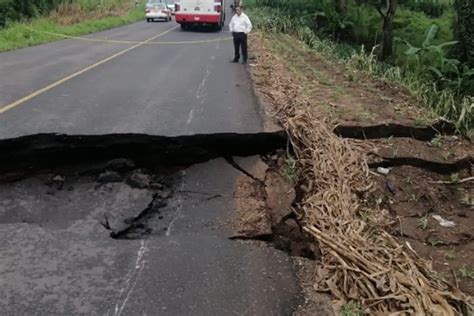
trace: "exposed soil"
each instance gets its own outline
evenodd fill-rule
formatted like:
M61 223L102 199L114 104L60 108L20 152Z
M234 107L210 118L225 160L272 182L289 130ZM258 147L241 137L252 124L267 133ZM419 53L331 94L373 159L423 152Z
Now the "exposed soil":
M381 136L347 140L367 156L370 163L399 157L397 166L393 167L387 161L388 175L383 175L372 169L375 190L367 198L366 203L377 204L391 215L392 225L387 229L403 243L407 243L421 258L431 261L433 269L433 277L448 280L470 296L474 295L474 246L472 228L474 224L474 191L473 168L474 146L472 141L450 131L442 130L418 138L400 133L392 127L391 131L382 127L386 124L399 124L408 128L428 130L437 120L433 113L423 107L405 88L383 81L374 79L364 73L325 58L310 50L303 44L290 37L281 35L258 35L253 38L251 47L253 58L249 68L258 94L262 86L270 85L268 78L275 69L284 69L286 77L291 77L294 86L303 87L306 101L318 113L324 113L333 126L349 126L353 128L382 125ZM460 161L464 163L452 174L441 169L442 164L455 164ZM275 95L270 96L260 93L260 97L266 100L268 106L281 103ZM442 219L454 222L455 227L443 227L432 215L439 215ZM274 67L265 59L268 55L274 57L271 62L277 62L285 67ZM288 86L284 88L291 94L292 86ZM415 164L402 163L417 160Z
M292 209L297 197L292 181L285 173L286 152L280 149L274 155L264 157L246 171L253 177L242 174L237 181L234 199L236 203L234 220L230 223L236 233L231 239L246 241L248 240L254 243L264 242L268 246L272 246L289 254L292 258L301 287L303 299L293 315L334 315L331 298L328 294L317 292L313 286L313 277L315 273L315 263L319 261L321 256L316 241L303 231L297 215Z
M286 252L292 256L308 258L315 261L320 255L313 239L303 232L296 215L291 209L296 197L295 191L292 182L279 171L283 169L282 164L285 152L280 151L279 153L268 157L254 165L250 170L246 170L252 177L243 175L238 179L235 199L236 203L235 219L232 224L236 232L232 239L249 239L266 241L276 248Z

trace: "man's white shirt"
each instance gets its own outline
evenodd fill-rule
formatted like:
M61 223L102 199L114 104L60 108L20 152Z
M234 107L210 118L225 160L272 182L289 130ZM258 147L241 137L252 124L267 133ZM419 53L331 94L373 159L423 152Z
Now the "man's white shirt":
M242 13L239 17L236 13L232 18L229 25L229 29L231 32L242 33L242 32L247 34L251 32L252 28L252 24L250 20L246 14Z

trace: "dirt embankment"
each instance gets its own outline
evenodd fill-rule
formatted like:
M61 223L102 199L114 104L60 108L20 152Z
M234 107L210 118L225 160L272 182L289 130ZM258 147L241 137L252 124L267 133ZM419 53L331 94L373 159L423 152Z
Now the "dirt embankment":
M274 167L277 172L295 181L293 215L306 232L300 245L310 236L320 249L309 247L317 260L313 282L317 290L332 293L336 312L349 310L379 314L385 312L403 311L407 313L452 315L466 312L474 290L474 246L472 230L474 225L473 142L456 133L451 123L438 122L429 111L422 108L406 89L387 82L376 80L365 74L328 60L309 50L302 44L286 36L257 36L253 37L251 48L253 57L249 65L257 94L268 112L288 131L294 150L296 174L287 171L292 158L286 155ZM259 211L256 220L260 237L272 235L274 240L278 225L270 220L274 215ZM253 191L257 201L259 194L267 198L269 193L260 188ZM250 227L242 230L251 235L257 235ZM297 254L295 246L285 249ZM294 219L286 213L290 226ZM252 208L258 210L265 206Z

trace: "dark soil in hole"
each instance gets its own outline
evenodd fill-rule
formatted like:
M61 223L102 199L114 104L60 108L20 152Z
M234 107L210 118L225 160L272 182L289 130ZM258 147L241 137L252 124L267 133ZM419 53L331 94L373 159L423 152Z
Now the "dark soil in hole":
M303 257L312 260L320 259L320 253L315 240L305 233L301 228L298 219L292 211L292 206L296 197L293 185L290 180L280 173L283 153L279 153L271 157L266 157L265 162L261 161L246 172L254 175L250 177L244 174L238 181L235 199L237 206L235 219L233 223L236 233L231 239L242 240L257 240L264 241L276 248L296 257Z
M439 135L453 135L456 131L454 124L444 121L440 121L430 126L422 127L417 127L398 124L393 123L367 126L350 125L339 125L334 129L334 133L340 137L360 139L371 139L395 137L409 137L418 140L427 141L431 140Z
M14 173L25 174L54 167L69 167L74 165L106 163L111 160L121 158L132 160L137 167L155 170L160 167L169 168L187 166L219 157L236 156L250 156L264 154L286 146L287 138L285 132L276 132L274 133L240 134L230 133L168 137L137 134L80 135L39 134L12 139L0 140L0 176Z
M382 167L386 168L390 167L411 166L423 169L430 171L434 173L443 174L451 174L465 170L470 170L472 165L474 164L474 158L470 157L464 158L457 161L451 163L435 162L422 159L414 157L383 157L377 162L373 162L369 163L369 168L375 168Z

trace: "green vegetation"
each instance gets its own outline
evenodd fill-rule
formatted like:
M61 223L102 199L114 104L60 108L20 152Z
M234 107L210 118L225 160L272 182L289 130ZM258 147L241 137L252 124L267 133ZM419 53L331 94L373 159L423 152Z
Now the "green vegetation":
M283 170L285 177L294 185L297 183L299 178L298 175L297 160L292 157L292 156L288 154L288 158L284 161Z
M460 178L458 173L454 173L450 175L450 181L453 183L458 183L460 179Z
M34 1L0 0L0 23L4 23L5 27L0 28L0 52L25 47L57 40L59 37L43 32L57 33L72 36L82 35L107 29L143 19L143 6L134 8L132 0L79 0L72 2L42 0ZM16 7L21 3L29 3L20 9ZM6 4L10 5L9 10L6 14ZM44 8L35 4L45 3ZM42 16L42 12L49 12ZM11 13L14 9L15 14Z
M437 133L436 137L431 140L430 143L432 146L440 148L442 145L442 135L438 134Z
M436 247L446 244L442 240L435 236L429 236L427 240L428 244L434 247Z
M455 0L454 7L456 11L457 17L455 21L455 30L456 38L459 42L459 44L456 48L456 54L461 61L466 63L469 67L474 68L474 4L472 0Z
M454 249L451 249L446 252L445 257L448 260L454 260L456 257L456 253Z
M456 31L453 26L456 14L452 2L439 0L406 0L399 5L393 4L392 12L384 5L379 4L394 1L356 0L323 0L319 1L301 0L246 0L246 4L256 27L264 31L290 34L307 44L308 46L329 58L335 58L356 69L362 70L382 79L396 82L405 86L427 106L439 115L456 123L460 131L468 135L472 133L474 118L474 69L466 62L468 58L457 52L460 41L455 41L455 34L464 34L462 38L473 36L472 42L474 46L474 36L468 23L462 21L472 21L470 15L462 20L458 19L458 27L464 32ZM474 49L464 49L469 54L473 55ZM383 47L393 44L392 50ZM393 17L386 16L394 13ZM463 22L464 28L459 27Z
M350 301L342 306L341 313L342 316L363 316L368 315L362 309L360 303L352 301Z
M426 214L426 215L418 219L418 227L422 229L422 230L426 230L428 226L429 221L428 218L428 214Z
M132 3L130 0L0 0L0 27L5 27L12 23L19 21L23 21L27 19L34 18L49 14L52 10L64 10L64 8L72 8L79 9L83 11L92 11L109 10Z
M474 272L470 267L466 267L465 264L463 267L459 269L459 273L462 278L465 278L474 279Z

